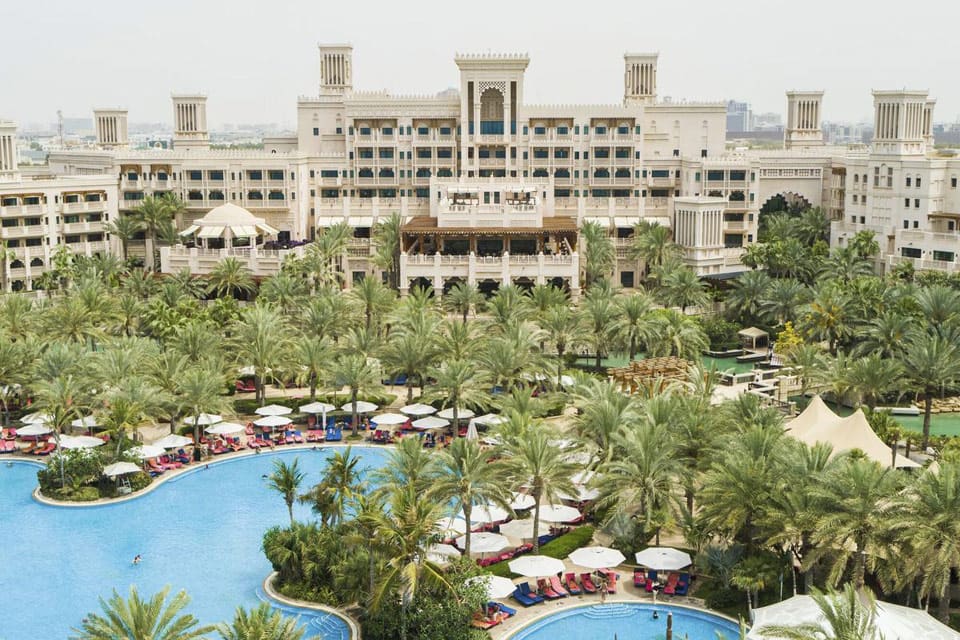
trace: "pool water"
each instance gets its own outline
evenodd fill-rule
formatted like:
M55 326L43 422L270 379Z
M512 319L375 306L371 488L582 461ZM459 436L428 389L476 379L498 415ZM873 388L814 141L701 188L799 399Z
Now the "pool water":
M67 637L89 612L100 611L98 597L108 598L114 588L126 597L132 584L147 596L170 584L172 593L185 588L193 600L187 609L205 625L231 620L237 606L253 607L265 598L260 586L272 569L260 548L265 529L290 522L282 497L268 488L262 475L271 473L273 462L280 457L289 463L296 457L307 475L304 488L318 481L326 460L335 448L267 453L219 462L172 479L150 493L124 503L84 508L52 507L37 503L32 497L38 466L30 463L0 463L0 590L6 603L0 624L0 640L29 640ZM340 640L350 637L344 621L323 612L277 607L292 615L300 615L311 636L319 633L324 640ZM378 468L385 462L386 450L354 447L363 468ZM296 504L294 517L303 521L315 519L308 506ZM131 560L141 553L142 563L134 566Z
M739 639L739 625L729 620L703 611L680 607L648 603L609 603L572 608L554 614L520 630L509 640L615 640L661 640L666 638L667 613L673 613L673 639L678 640L716 640L720 637L730 640ZM657 619L652 618L654 610L659 614Z

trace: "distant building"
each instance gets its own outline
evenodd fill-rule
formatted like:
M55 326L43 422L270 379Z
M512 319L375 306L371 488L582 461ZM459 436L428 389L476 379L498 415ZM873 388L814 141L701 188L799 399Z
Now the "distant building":
M751 109L749 103L730 100L727 102L726 125L728 133L744 132L753 130L753 119Z

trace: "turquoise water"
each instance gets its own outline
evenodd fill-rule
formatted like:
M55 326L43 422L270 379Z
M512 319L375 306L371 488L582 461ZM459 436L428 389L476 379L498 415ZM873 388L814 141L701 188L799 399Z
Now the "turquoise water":
M644 603L611 603L580 607L559 612L523 629L511 637L510 640L615 640L660 640L666 637L667 613L673 613L673 639L678 640L717 640L718 631L727 640L734 640L739 637L739 626L734 622L702 611L660 604ZM660 614L658 619L653 618L654 609Z
M144 594L151 594L169 584L173 592L185 588L193 600L188 609L206 625L231 620L237 605L256 606L264 597L260 585L271 569L260 548L265 529L290 522L282 498L267 487L262 475L271 473L273 461L281 456L289 462L297 456L310 484L317 482L331 448L271 453L225 461L191 471L134 500L118 504L80 508L54 507L38 504L30 495L36 485L37 464L0 462L0 590L6 604L0 620L0 640L30 640L67 637L89 612L99 611L98 599L116 589L125 596L133 584ZM325 640L342 640L350 635L343 620L320 612L279 607L309 626L309 635L321 634ZM382 466L386 453L383 449L353 448L366 469ZM314 519L308 507L297 504L294 515L300 520ZM140 565L130 563L138 553L144 557Z

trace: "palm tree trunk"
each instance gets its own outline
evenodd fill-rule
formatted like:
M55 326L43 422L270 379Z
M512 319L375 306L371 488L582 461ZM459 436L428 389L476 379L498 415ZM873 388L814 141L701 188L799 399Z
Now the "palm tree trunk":
M411 405L413 398L413 375L408 372L407 377L406 383L407 389L407 403Z
M862 544L858 542L857 547L853 573L854 583L855 590L861 590L865 583L865 552Z
M293 501L291 500L287 500L288 513L290 518L291 527L293 527L294 523L293 508Z
M535 501L533 531L533 546L534 544L533 553L535 554L539 554L539 534L540 506L540 501L541 499L540 492L535 490L534 495Z
M950 585L949 580L945 580L940 592L938 599L937 614L937 619L945 624L949 624L950 614L950 606L951 602L950 593Z
M562 380L563 360L564 350L559 348L558 347L557 354L558 352L557 371L557 384L558 390L562 386L561 378Z
M463 509L466 525L464 551L464 557L469 559L471 550L471 536L472 538L471 526L472 504L468 501L463 502Z

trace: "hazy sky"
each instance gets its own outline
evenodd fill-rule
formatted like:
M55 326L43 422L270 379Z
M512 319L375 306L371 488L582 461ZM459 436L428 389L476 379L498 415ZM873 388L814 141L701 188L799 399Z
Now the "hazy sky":
M622 100L624 51L659 51L659 95L690 99L739 99L751 102L755 112L784 111L786 89L825 89L824 119L872 118L871 88L927 88L938 101L934 119L954 121L960 113L960 47L957 43L960 4L957 0L865 1L609 0L604 2L524 1L442 2L408 1L165 0L150 2L134 0L0 0L0 116L24 123L54 121L58 107L69 117L89 117L94 106L128 107L131 121L172 121L171 91L201 91L207 93L209 124L264 122L295 123L295 97L318 92L317 42L348 42L354 45L354 86L358 89L387 89L395 93L433 93L458 83L454 52L521 51L532 56L525 83L526 103L613 103Z

